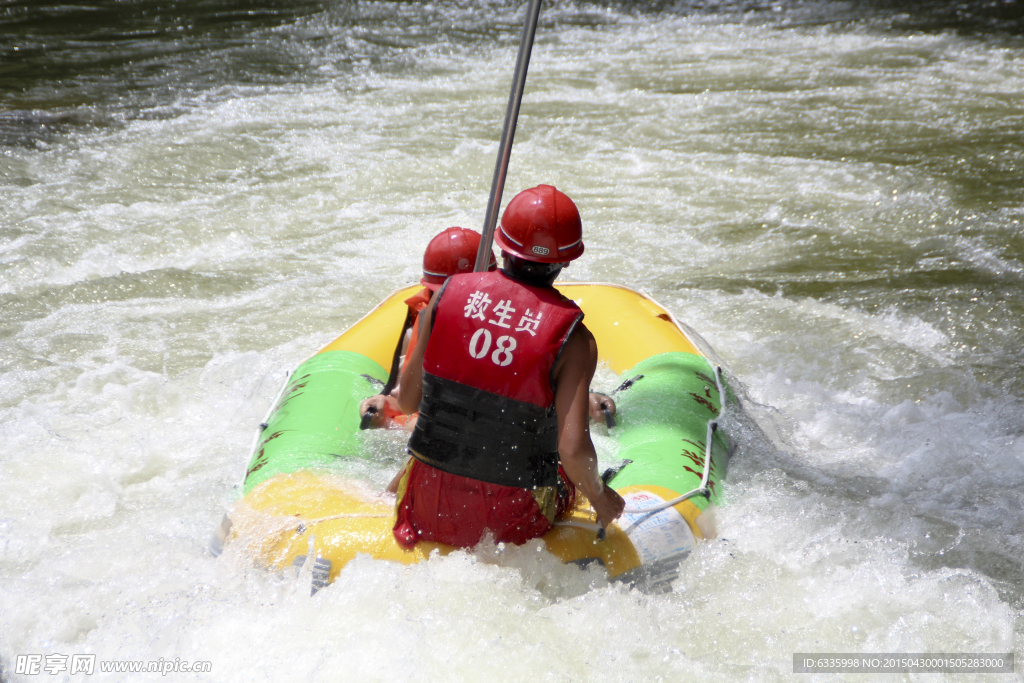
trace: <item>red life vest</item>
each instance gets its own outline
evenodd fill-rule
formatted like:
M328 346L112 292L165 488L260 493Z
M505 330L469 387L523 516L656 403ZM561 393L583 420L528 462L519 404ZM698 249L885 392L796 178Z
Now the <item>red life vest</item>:
M405 300L405 302L413 316L410 330L410 334L403 361L401 371L404 372L411 358L412 352L416 345L418 339L419 327L419 314L429 305L431 297L433 293L431 290L424 288L411 297ZM399 339L399 344L403 344L404 340Z
M552 372L561 349L583 315L579 308L553 288L528 286L499 272L453 275L438 293L430 335L423 361L423 393L418 420L409 445L417 458L443 471L491 483L524 488L557 485L557 429Z
M416 345L418 337L419 323L419 313L428 306L433 293L430 289L424 288L411 297L404 301L408 308L411 321L407 321L407 325L399 339L395 353L396 359L405 346L405 352L399 372L404 372L411 358L411 351ZM407 415L403 413L389 402L385 402L384 411L387 428L404 427L412 415ZM405 334L406 328L409 332L408 343L406 343Z

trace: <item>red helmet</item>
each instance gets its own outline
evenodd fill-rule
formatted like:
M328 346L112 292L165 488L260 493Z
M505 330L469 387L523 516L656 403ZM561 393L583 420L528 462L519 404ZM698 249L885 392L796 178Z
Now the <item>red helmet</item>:
M521 192L510 201L502 217L500 228L495 235L495 241L503 251L526 260L543 263L556 263L572 261L582 255L584 248L580 215L575 205L568 196L549 185L540 185Z
M449 276L473 271L482 235L472 230L459 227L450 227L438 234L429 243L423 256L423 277L420 283L432 291L437 291ZM496 261L492 252L488 270L496 269Z

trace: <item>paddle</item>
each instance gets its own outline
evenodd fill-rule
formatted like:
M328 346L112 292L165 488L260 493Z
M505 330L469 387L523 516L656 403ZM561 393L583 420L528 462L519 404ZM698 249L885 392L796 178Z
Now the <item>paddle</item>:
M511 153L512 145L525 84L541 4L541 0L530 0L525 21L501 140L496 163L481 240L473 272L485 272L489 266L494 231Z
M492 243L497 220L497 214L503 192L520 107L525 87L526 78L540 10L541 0L531 0L527 11L502 134L480 243L473 272L484 272L488 268L492 252ZM597 541L604 541L606 533L604 526L599 521L598 526ZM614 419L606 408L604 412L609 427L614 427Z

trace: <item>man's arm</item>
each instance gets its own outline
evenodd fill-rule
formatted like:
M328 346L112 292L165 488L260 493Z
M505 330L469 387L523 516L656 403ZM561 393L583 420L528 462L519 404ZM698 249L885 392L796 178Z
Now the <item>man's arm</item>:
M422 383L423 373L422 364L426 346L429 338L432 326L432 316L438 297L434 296L428 306L419 313L418 324L418 337L416 346L410 351L411 355L410 359L400 378L399 384L401 388L398 398L399 409L407 415L417 411L422 397Z
M561 463L569 478L589 500L597 514L598 520L606 526L621 514L625 504L621 497L612 489L605 487L598 472L596 452L589 431L589 388L597 363L597 344L591 332L583 325L579 324L566 343L555 369L555 401L559 432L558 447Z

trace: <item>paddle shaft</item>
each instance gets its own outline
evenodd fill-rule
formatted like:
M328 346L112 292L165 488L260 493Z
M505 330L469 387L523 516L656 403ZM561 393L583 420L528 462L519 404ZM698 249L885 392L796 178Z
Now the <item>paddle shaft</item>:
M524 90L530 58L540 10L541 0L530 0L525 21L501 140L496 163L481 240L473 272L482 272L487 270L490 260L494 232L497 220L497 214L504 188L520 106Z
M526 78L540 10L541 0L530 0L521 40L502 136L500 143L481 239L473 272L483 272L488 268L492 251L492 243L497 220L497 214L504 188L519 111L525 87ZM605 541L606 531L603 524L598 523L597 542Z
M522 36L501 140L488 205L483 233L473 272L483 272L489 267L497 211L501 199L511 151L520 106L523 94L540 8L541 0L530 0ZM397 382L398 361L405 332L411 322L411 310L398 341L393 360L391 374L381 394L388 395ZM370 407L361 417L360 429L368 429L377 409Z

